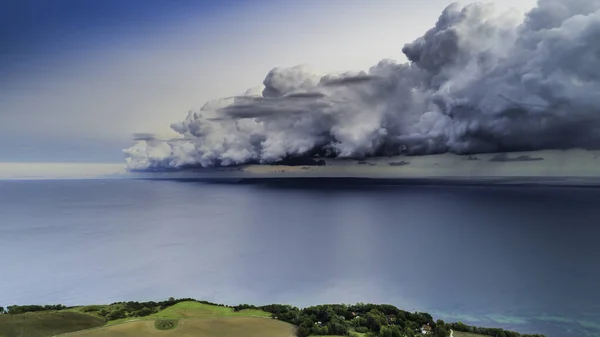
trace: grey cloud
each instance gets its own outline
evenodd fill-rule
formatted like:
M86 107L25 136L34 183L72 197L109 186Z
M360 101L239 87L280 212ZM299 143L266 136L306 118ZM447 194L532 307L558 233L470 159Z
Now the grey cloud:
M296 99L305 99L318 98L322 98L326 97L326 95L322 93L318 92L307 92L305 93L298 93L290 94L286 95L287 98Z
M335 77L337 76L326 76L321 79L320 85L327 86L346 86L354 84L360 84L371 81L378 78L378 77L371 75L363 74L358 75L342 76Z
M600 143L600 35L600 2L593 0L540 0L537 7L528 13L524 20L511 12L497 13L491 5L475 4L464 6L453 4L444 10L435 26L402 49L409 60L406 64L384 59L365 72L321 76L302 66L272 69L265 78L262 93L213 101L171 127L181 135L180 139L163 142L141 141L125 151L127 163L131 169L170 168L198 165L203 166L233 165L251 162L269 163L288 158L319 155L356 158L403 153L416 155L449 152L464 154L575 147L596 148Z
M323 110L327 108L329 104L323 99L327 96L321 93L316 93L311 92L307 93L295 93L273 98L253 97L246 97L229 106L219 109L219 113L234 119L248 118L271 117L308 113L315 111Z
M270 71L263 82L264 88L262 95L265 97L279 97L291 92L304 89L308 90L314 87L318 83L319 77L318 75L314 74L305 66L297 66L290 68L275 68Z
M136 141L152 141L156 140L156 136L154 134L150 133L134 133L133 136L133 140Z

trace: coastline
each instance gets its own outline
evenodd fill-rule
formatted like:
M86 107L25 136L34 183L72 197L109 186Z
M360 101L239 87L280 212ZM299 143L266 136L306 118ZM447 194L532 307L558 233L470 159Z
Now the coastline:
M241 326L255 331L247 336L291 337L330 336L393 336L402 334L411 336L454 337L454 331L481 337L500 335L510 337L545 337L540 334L523 334L498 328L487 328L471 326L461 323L447 323L424 312L409 312L391 305L362 303L352 304L325 304L302 308L289 305L273 304L258 306L243 304L231 306L188 298L176 299L171 297L168 301L153 302L117 302L107 305L92 305L67 307L63 305L14 305L0 311L0 336L8 332L7 337L22 337L25 332L24 326L37 325L38 330L29 337L72 336L91 337L108 336L115 332L124 332L124 336L139 336L143 331L144 335L153 336L164 330L172 330L177 334L202 337L206 335L207 329L224 337L237 337ZM279 330L276 334L271 334L271 328ZM15 334L10 331L22 331ZM79 320L79 324L72 323Z

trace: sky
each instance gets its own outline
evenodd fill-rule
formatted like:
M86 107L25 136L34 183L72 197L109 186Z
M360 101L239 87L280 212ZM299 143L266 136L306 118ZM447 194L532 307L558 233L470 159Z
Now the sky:
M405 61L402 48L433 26L443 9L453 1L443 0L254 0L128 0L4 0L0 5L0 162L58 162L123 163L122 149L130 147L133 133L147 132L166 137L174 135L168 126L185 118L187 111L197 109L213 98L240 94L260 83L272 68L306 64L319 71L330 72L367 69L382 59L388 58ZM496 0L499 9L515 8L524 12L535 5L535 0Z

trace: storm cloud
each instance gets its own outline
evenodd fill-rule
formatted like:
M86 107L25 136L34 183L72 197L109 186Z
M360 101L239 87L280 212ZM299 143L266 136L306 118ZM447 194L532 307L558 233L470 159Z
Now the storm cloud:
M190 112L184 120L170 125L181 137L165 141L140 137L135 145L124 151L129 169L176 168L190 166L224 166L248 163L269 163L292 157L320 155L324 156L362 158L376 155L406 153L414 155L449 152L464 154L490 152L581 147L596 148L600 142L600 2L596 0L539 0L537 6L523 17L514 12L497 12L492 4L451 5L444 9L436 24L421 37L403 47L403 52L410 62L402 63L384 59L365 72L320 75L305 66L272 69L265 78L262 92L248 91L245 95L212 101L198 111Z

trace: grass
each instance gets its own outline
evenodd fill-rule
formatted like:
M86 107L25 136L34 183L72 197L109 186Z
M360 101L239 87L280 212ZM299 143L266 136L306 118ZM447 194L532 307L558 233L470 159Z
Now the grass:
M121 324L129 321L138 320L154 320L159 319L164 320L173 319L196 318L206 318L230 316L237 316L235 317L247 316L271 318L271 313L259 310L253 309L242 310L238 312L234 312L233 308L205 304L192 301L187 301L185 302L181 302L149 316L125 318L110 321L106 324L110 325Z
M291 325L277 320L254 317L226 316L222 317L188 318L179 320L177 328L170 330L157 330L153 321L138 321L89 330L76 332L68 335L68 337L152 337L156 336L167 337L238 337L242 336L247 337L295 337L295 327Z
M0 315L0 336L5 337L44 337L103 326L106 323L100 318L75 312L61 311L59 312L35 312L12 315Z
M154 325L157 330L172 330L177 328L179 321L180 320L174 320L170 319L172 320L156 320L154 321Z
M148 316L140 317L129 317L120 319L112 320L106 324L111 325L120 324L135 320L175 319L184 318L203 318L212 317L235 316L244 316L271 317L271 313L254 309L250 309L242 310L238 312L234 312L233 308L206 304L193 301L184 301L176 304L163 310ZM114 311L124 308L123 304L115 304L113 305L95 305L75 307L64 310L67 311L81 313L100 317L99 312L104 309L106 311Z
M0 315L0 337L46 337L79 331L76 335L80 333L98 333L102 336L101 332L111 326L120 327L110 331L110 336L114 332L114 336L139 336L130 334L130 326L137 327L143 327L144 331L140 332L141 336L158 331L165 333L172 331L187 331L191 333L190 327L203 325L200 323L187 321L205 319L209 321L219 318L237 318L241 319L253 317L264 324L272 324L267 322L278 322L289 326L285 323L270 319L271 314L260 310L250 309L234 312L233 308L205 304L192 301L181 302L163 310L145 317L130 317L106 322L100 315L100 311L112 311L121 309L123 304L107 305L95 305L75 307L56 312L35 312L16 315ZM236 330L236 319L227 323L230 329ZM253 327L261 324L250 322ZM120 329L121 325L127 326ZM196 336L195 333L188 336ZM204 333L197 336L205 336ZM188 327L182 330L183 326Z
M245 336L253 337L252 329L257 329L256 336L275 337L283 337L294 336L294 327L286 323L271 319L264 319L272 317L270 313L254 309L248 309L234 312L233 308L205 304L192 301L178 303L159 312L143 317L132 317L109 321L105 327L69 334L68 337L93 337L116 336L130 337L153 336L158 333L165 337L173 335L191 337L232 337L236 336L233 331ZM111 306L101 305L79 307L67 309L71 313L90 316L97 315L101 309L118 311L120 304ZM258 331L262 325L265 329L275 327L275 333L271 334L268 330ZM289 329L293 329L291 334L286 334ZM219 327L224 328L221 335Z
M162 318L166 319L181 318L205 318L212 317L235 316L253 316L270 318L272 314L261 310L251 309L242 310L238 312L234 312L233 308L216 306L190 301L187 302L182 302L174 305L148 317L153 318Z

